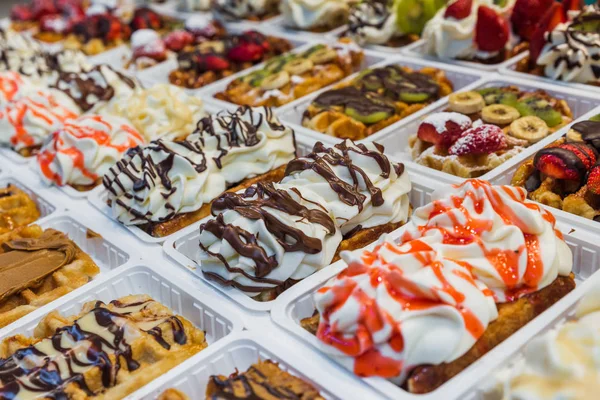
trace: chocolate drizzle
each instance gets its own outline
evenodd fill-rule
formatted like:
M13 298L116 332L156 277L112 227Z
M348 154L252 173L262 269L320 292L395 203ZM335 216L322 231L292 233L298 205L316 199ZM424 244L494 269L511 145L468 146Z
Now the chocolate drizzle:
M559 146L553 147L547 147L537 152L534 158L534 165L539 165L539 159L544 155L553 155L564 161L565 165L578 171L580 177L584 177L587 171L586 167L583 161L579 158L577 154L570 150ZM587 147L587 145L582 143L571 143L572 146L583 146ZM580 152L582 156L588 154L583 150Z
M600 122L596 121L584 121L572 125L571 129L572 129L581 134L581 137L584 142L594 147L598 151L600 151Z
M370 27L381 30L391 15L390 10L386 0L371 0L367 1L364 1L352 7L349 18L348 31L354 34L360 34L360 30L365 27Z

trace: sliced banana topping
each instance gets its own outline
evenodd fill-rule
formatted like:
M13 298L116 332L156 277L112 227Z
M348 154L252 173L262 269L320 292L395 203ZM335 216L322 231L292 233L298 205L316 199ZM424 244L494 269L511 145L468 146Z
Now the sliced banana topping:
M284 70L288 72L291 75L300 75L306 72L311 71L314 66L313 62L309 59L298 58L290 61L284 66Z
M543 139L549 134L549 130L547 124L540 118L536 116L526 116L513 121L510 126L509 134L514 137L525 140L530 143L535 143Z
M290 74L286 71L283 71L270 75L264 78L261 83L261 88L265 90L271 90L278 89L286 85L290 80Z
M319 49L309 55L309 59L315 64L324 64L332 61L337 58L337 53L334 49L327 47Z
M583 142L583 139L581 133L580 133L574 129L570 129L567 133L566 136L569 141L576 142Z
M482 110L485 106L485 102L483 98L479 93L471 91L466 92L456 93L449 96L449 107L452 111L465 114L473 114L478 112Z
M492 124L501 125L507 125L518 119L519 119L520 115L519 111L513 107L501 104L493 104L483 108L481 116L484 122Z
M198 47L199 52L203 54L206 54L214 52L220 54L225 52L225 45L223 41L207 41L199 44Z

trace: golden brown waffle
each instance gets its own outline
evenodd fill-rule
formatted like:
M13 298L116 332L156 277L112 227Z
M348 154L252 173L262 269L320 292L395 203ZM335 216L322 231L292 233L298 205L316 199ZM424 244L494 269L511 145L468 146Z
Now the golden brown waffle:
M178 390L173 388L169 388L159 395L157 400L189 400L189 397L184 393Z
M0 328L9 324L50 302L89 282L93 277L99 273L99 269L92 259L63 233L52 229L44 230L36 225L19 228L8 233L0 235L0 266L3 277L0 296Z
M81 50L85 54L89 56L97 55L106 51L118 47L127 43L121 39L114 40L107 43L100 39L94 38L86 42L81 41L77 35L72 34L67 36L63 43L64 49L77 50Z
M498 318L491 322L484 333L470 350L455 361L438 365L416 366L409 374L405 387L410 393L428 393L434 390L462 371L513 334L562 298L575 288L574 275L566 277L559 276L553 283L539 291L525 295L518 300L508 303L498 304ZM301 320L300 325L312 334L316 334L319 323L319 316L316 312L313 316Z
M14 355L20 348L24 354L35 345L35 359L28 360L36 367L23 372L19 367L3 372L1 380L0 397L7 396L17 390L20 395L30 391L40 396L82 400L94 398L105 399L121 399L205 348L207 344L204 332L183 317L176 315L166 307L145 295L125 296L108 304L97 301L86 303L79 315L64 317L55 311L43 318L34 331L33 337L18 335L5 339L0 348L0 355L4 360ZM58 370L60 379L47 372ZM73 343L77 345L61 347L64 343ZM78 351L70 350L76 346Z
M206 399L246 399L263 400L290 398L306 400L325 400L311 384L282 370L277 363L270 360L264 360L254 364L245 372L237 372L228 377L224 376L211 376L207 387L206 394Z
M37 205L29 195L15 185L9 185L6 188L0 189L0 235L11 231L19 227L27 225L35 221L41 217Z

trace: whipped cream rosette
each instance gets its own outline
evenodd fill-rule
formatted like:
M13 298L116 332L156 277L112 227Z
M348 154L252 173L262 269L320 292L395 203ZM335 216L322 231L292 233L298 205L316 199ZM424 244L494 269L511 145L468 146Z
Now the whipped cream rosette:
M332 29L346 23L348 19L350 7L348 1L344 0L281 0L280 9L283 16L284 24L289 27L305 30Z
M255 19L259 20L267 15L276 13L280 0L215 0L214 2L213 11L216 19L220 19L233 21L243 19Z
M109 193L113 216L125 225L142 225L167 221L179 215L196 211L207 205L229 187L247 178L265 173L286 163L293 158L295 147L293 130L283 127L269 109L254 109L243 107L232 113L223 113L205 118L198 123L198 129L184 140L174 142L161 139L130 150L105 176L103 182Z
M62 128L51 134L37 156L37 167L44 182L61 186L68 184L78 188L86 189L93 188L108 170L120 160L126 151L143 143L144 139L131 125L128 121L118 117L110 117L95 115L86 115L79 118L65 122Z
M553 285L558 276L568 276L572 266L572 253L557 230L553 216L539 205L527 200L525 190L508 186L493 186L484 181L469 180L464 183L434 192L431 204L417 209L406 232L395 242L383 240L373 250L360 253L341 253L348 267L315 293L314 298L320 318L317 334L323 350L359 376L380 376L401 385L420 366L429 365L421 378L408 382L409 391L413 391L413 385L430 385L427 391L432 390L463 369L504 338L507 330L516 329L528 322L525 311L519 309L507 328L494 328L494 337L484 336L490 324L511 318L507 309L499 314L496 303L513 301ZM537 298L536 302L549 307L557 298L541 300ZM437 367L448 368L436 375ZM459 365L451 364L460 358Z
M10 72L0 72L0 105L2 106L20 99L37 90L37 86L34 81L16 72L8 71Z
M350 11L347 35L361 45L369 44L384 45L395 37L404 35L399 29L396 22L396 15L395 11L391 9L385 1L364 1L352 7Z
M309 156L292 160L286 167L286 175L279 184L253 186L245 191L224 194L213 203L212 212L215 217L200 227L201 267L204 275L223 284L232 285L260 300L269 300L294 283L329 265L336 256L345 236L350 237L363 229L379 226L394 226L406 222L409 212L408 192L411 186L402 164L394 164L383 153L383 147L372 143L356 144L348 140L329 148L318 142Z

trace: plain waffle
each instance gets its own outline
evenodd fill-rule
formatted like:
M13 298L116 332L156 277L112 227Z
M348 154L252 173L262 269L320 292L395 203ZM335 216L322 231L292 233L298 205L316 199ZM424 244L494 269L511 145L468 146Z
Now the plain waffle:
M11 231L19 227L27 225L35 221L41 217L37 205L29 195L15 185L8 184L6 188L0 189L0 235Z

